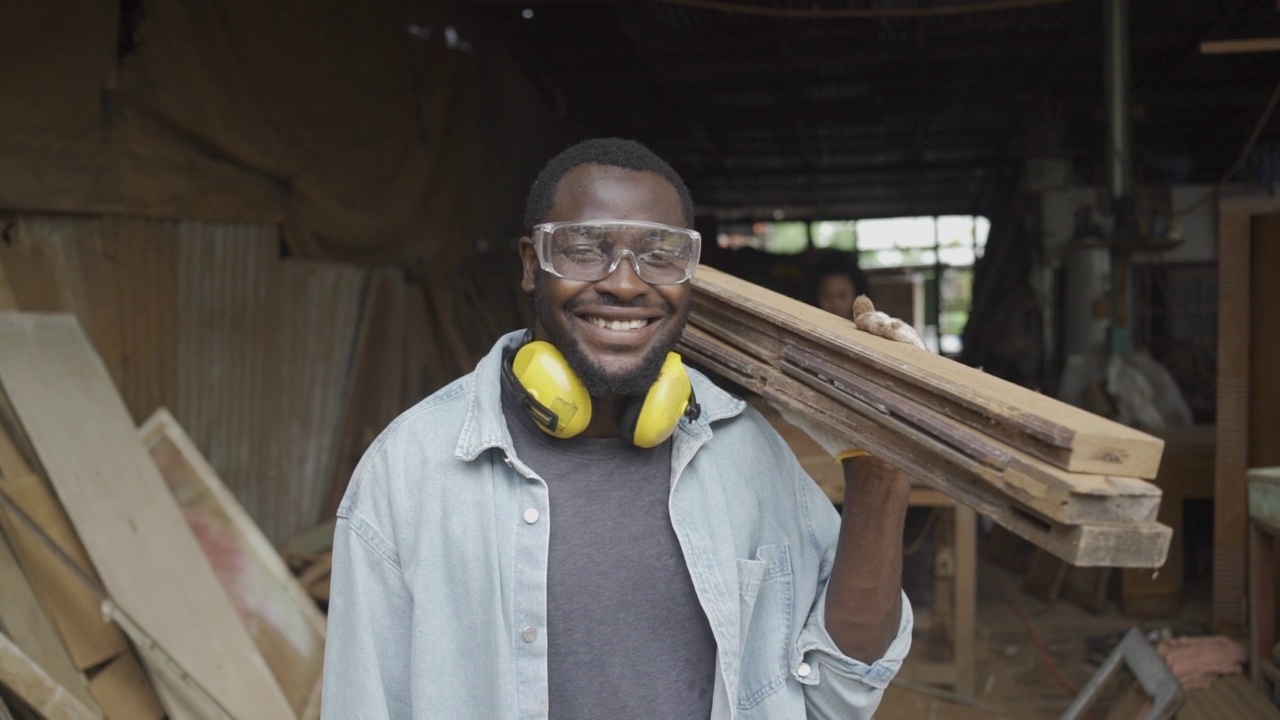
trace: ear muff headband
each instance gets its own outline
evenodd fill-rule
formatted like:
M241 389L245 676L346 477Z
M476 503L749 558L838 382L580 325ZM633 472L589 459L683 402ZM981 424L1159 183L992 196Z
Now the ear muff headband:
M528 406L540 428L559 439L573 437L584 431L591 421L592 405L587 390L565 360L559 350L549 343L535 340L524 344L513 356L511 368L514 377L535 404Z

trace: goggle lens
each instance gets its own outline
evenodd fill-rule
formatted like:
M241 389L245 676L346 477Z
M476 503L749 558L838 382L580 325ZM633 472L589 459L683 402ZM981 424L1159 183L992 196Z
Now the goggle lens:
M700 236L696 231L653 223L614 221L547 223L535 227L535 247L542 267L560 277L571 280L589 282L601 280L613 273L624 256L628 256L639 278L649 284L679 284L689 279L696 268L700 252Z

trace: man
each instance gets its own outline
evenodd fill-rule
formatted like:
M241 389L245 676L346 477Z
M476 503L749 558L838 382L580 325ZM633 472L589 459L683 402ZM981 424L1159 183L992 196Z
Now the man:
M405 412L376 440L357 468L338 513L323 702L324 718L569 719L869 718L910 646L911 612L900 589L902 526L910 486L902 476L866 455L844 460L848 482L843 521L759 413L669 357L686 321L700 238L690 228L693 208L685 185L669 166L638 143L610 139L581 142L548 163L533 186L525 215L532 234L520 240L524 289L533 294L536 326L502 338L473 371ZM835 454L847 446L818 428L807 428Z

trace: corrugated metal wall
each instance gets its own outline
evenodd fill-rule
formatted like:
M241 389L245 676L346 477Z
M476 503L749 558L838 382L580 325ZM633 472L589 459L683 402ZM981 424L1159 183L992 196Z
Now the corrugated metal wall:
M510 248L470 260L461 270L429 286L408 281L400 268L367 268L282 257L279 229L275 226L139 219L107 215L58 215L19 213L0 217L0 260L20 310L74 312L105 361L135 421L141 422L162 405L170 410L269 538L280 543L331 513L359 456L382 428L402 410L469 369L500 333L531 323L529 307L518 287L518 260Z
M332 472L340 403L367 271L346 266L280 258L279 234L274 227L185 222L174 225L177 254L177 397L172 412L256 520L278 541L317 522Z

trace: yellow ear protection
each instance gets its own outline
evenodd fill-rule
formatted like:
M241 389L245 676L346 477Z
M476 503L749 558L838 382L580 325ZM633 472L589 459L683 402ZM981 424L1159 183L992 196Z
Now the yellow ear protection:
M544 341L533 340L525 342L502 367L503 382L543 431L558 438L570 438L582 433L591 421L592 403L588 392L557 348ZM673 352L667 355L658 377L641 401L634 402L625 411L621 421L623 435L641 448L651 448L660 444L673 434L681 418L696 419L700 413L689 377L678 354Z

